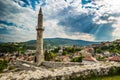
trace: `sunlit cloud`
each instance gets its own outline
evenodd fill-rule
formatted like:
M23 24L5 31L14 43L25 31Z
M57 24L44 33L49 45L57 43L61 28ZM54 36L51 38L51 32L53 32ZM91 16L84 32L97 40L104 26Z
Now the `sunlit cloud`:
M119 38L120 38L120 28L119 29L120 21L120 1L110 0L1 0L0 3L1 7L0 8L0 41L7 41L5 42L12 41L25 41L29 40L36 39L36 33L37 19L40 6L42 6L44 18L44 25L45 29L44 34L44 38L50 38L59 37L64 38L79 39L93 41L100 41L113 40Z

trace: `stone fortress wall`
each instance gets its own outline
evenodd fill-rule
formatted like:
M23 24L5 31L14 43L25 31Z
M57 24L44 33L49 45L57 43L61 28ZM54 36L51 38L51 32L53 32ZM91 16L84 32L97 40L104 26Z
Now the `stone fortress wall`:
M106 75L116 74L120 72L114 72L116 71L114 70L118 71L119 70L120 71L120 67L112 66L108 67L102 68L104 67L99 68L95 69L97 68L90 69L86 69L82 71L74 72L70 73L72 74L67 74L55 76L52 76L44 77L38 80L88 80L92 77L106 76L104 75L108 76ZM37 79L33 79L31 80L35 80Z
M43 67L43 65L49 67L44 71L43 69L43 72L41 67L40 72L38 69L37 72L32 72L28 74L36 75L37 76L36 79L34 75L32 78L32 76L28 78L31 80L73 80L77 78L82 79L86 78L88 79L90 77L95 77L107 75L112 74L120 73L120 63L115 63L107 62L109 63L104 63L89 65L84 65L80 63L68 62L43 62L42 65ZM26 66L26 68L29 67L36 65L34 64L28 63L24 61L19 61L18 65L19 63L19 65L23 64L27 64L31 66L29 66L23 65ZM26 75L28 75L27 73Z
M84 65L82 63L78 62L52 62L44 61L44 63L43 61L41 65L51 68L66 67L69 67L75 65L79 66Z
M55 62L45 61L43 62L42 62L40 66L44 66L48 68L54 68L65 67L76 66L74 65L79 66L84 65L82 63L78 62ZM16 63L17 66L21 66L23 64L27 64L31 66L39 66L34 63L32 63L28 61L21 60L17 60Z

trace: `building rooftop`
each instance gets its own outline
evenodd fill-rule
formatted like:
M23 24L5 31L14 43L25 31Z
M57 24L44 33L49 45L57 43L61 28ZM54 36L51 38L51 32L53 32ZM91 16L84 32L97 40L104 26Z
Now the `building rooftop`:
M88 61L95 61L96 62L97 61L94 57L90 56L85 56L87 57L83 58L83 60Z
M111 61L115 61L120 62L120 56L114 56L109 59Z

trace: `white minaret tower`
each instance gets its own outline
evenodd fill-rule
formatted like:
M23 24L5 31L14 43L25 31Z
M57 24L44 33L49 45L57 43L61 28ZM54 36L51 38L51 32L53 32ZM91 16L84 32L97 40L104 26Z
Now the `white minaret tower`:
M37 45L36 49L35 62L37 65L40 65L42 61L43 62L44 61L44 57L43 48L43 30L44 32L43 25L43 18L42 9L41 7L38 15L38 25L36 29L37 31Z

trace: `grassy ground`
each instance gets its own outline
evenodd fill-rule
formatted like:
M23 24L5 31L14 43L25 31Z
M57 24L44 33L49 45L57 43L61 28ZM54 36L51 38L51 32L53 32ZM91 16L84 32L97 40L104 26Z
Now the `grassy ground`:
M109 76L97 77L88 78L84 79L79 78L73 79L69 79L72 80L120 80L120 75L115 75L113 76Z
M86 80L120 80L120 75L116 75L114 76L107 76L94 78L88 79Z

